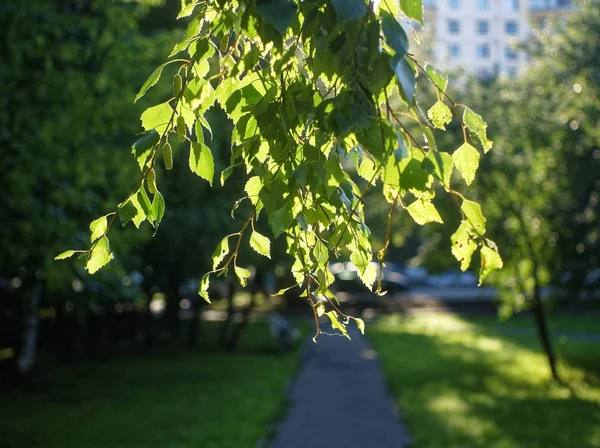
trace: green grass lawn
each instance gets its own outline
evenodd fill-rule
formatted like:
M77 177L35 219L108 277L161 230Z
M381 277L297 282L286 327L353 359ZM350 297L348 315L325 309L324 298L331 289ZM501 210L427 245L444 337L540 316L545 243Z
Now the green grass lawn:
M293 376L298 365L298 350L287 357L277 356L266 325L250 324L247 329L238 354L230 354L216 351L214 330L205 336L206 342L197 350L159 348L150 355L129 357L121 354L109 359L55 367L36 381L43 386L40 391L27 393L11 393L0 396L0 448L52 447L70 448L119 447L133 448L138 447L182 448L197 447L252 447L268 430L268 425L281 416L285 409L286 382Z
M548 324L551 331L555 333L581 333L596 332L600 333L600 314L596 313L583 315L576 315L572 316L558 315L548 317ZM501 321L497 317L491 316L479 316L475 318L470 318L467 320L486 326L502 328L527 328L535 330L535 324L533 314L528 315L520 314L512 317L505 321Z
M416 446L420 448L475 447L545 447L600 447L600 342L556 341L561 358L560 370L569 387L560 386L552 382L548 368L535 337L527 336L513 337L486 329L486 322L468 321L456 316L438 314L407 319L399 316L388 316L371 325L368 332L369 338L380 355L392 393L401 409Z

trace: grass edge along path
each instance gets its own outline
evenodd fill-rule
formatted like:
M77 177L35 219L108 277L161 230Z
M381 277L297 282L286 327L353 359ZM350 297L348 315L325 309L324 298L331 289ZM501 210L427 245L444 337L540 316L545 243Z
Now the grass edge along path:
M393 395L402 411L415 445L420 448L463 447L498 447L507 448L600 447L600 344L568 341L559 346L560 370L570 387L562 387L552 382L548 368L535 337L512 337L493 332L476 323L476 319L465 320L451 314L436 314L404 319L397 315L387 316L370 325L368 337L379 354Z

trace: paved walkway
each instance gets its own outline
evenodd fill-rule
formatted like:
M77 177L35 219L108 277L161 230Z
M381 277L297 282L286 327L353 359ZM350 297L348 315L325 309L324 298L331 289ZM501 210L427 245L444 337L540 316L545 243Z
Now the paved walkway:
M320 336L317 344L310 342L303 362L303 366L290 391L290 404L287 417L278 425L276 434L270 445L271 448L400 448L406 446L409 439L386 388L376 353L371 349L364 337L356 331L351 331L352 342L340 337Z

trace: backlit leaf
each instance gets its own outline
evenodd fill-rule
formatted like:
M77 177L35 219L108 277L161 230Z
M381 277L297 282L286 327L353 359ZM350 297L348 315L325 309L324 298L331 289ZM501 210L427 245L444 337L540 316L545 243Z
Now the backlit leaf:
M442 101L439 100L429 109L427 114L434 126L440 129L445 130L445 126L452 121L452 115L451 111L447 105Z
M250 238L250 244L251 248L255 250L258 253L270 259L270 240L266 237L255 231L253 231Z
M483 246L480 251L481 263L479 278L479 285L481 285L484 280L492 271L500 269L503 267L503 262L498 252L487 246Z
M162 134L166 130L172 115L173 111L168 102L165 102L147 109L142 113L141 118L143 128L149 131L154 129L157 133Z
M249 270L235 265L234 269L235 273L240 284L243 287L247 286L247 282L248 280L251 276L251 274Z
M87 271L91 274L95 273L113 259L113 255L110 250L109 241L107 237L103 236L94 244L91 251L90 256L86 264Z
M90 240L92 243L102 236L106 232L108 224L107 216L103 216L95 220L90 223L90 227L91 235Z
M443 223L442 219L437 210L431 201L427 201L417 200L408 206L406 209L417 224L422 225L430 222L434 222Z
M473 181L479 165L480 154L478 150L468 143L464 143L452 154L453 163L460 172L467 184L470 185Z
M191 142L189 161L189 166L191 171L209 182L212 187L214 175L214 159L211 150L204 144L196 142Z
M423 21L423 9L422 0L400 0L400 8L405 15L409 18L415 20L420 23L424 22Z
M483 147L486 154L491 148L493 142L487 138L486 129L487 131L487 124L483 121L482 117L471 110L470 108L466 107L463 116L463 120L465 125L471 132L477 136Z

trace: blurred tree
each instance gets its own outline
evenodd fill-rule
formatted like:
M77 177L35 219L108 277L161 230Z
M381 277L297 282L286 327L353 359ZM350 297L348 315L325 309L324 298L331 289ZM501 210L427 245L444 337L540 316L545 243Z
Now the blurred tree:
M18 354L25 370L34 360L38 309L41 294L48 294L53 301L82 274L75 269L75 263L58 264L52 261L54 252L68 240L75 244L86 244L90 234L82 231L91 217L101 214L131 187L129 182L136 169L125 161L131 156L123 149L137 130L136 120L141 108L124 99L134 97L133 85L164 55L164 36L143 37L138 31L136 23L143 10L137 3L105 0L9 0L0 4L0 144L2 148L0 188L0 276L8 281L8 293L20 299L19 312L26 310L24 350ZM144 232L136 236L127 231L113 241L115 247L128 248L144 237ZM112 269L119 277L134 265L133 255L119 260Z
M496 151L480 163L478 176L467 191L481 202L487 214L487 229L500 246L505 268L493 274L492 279L503 291L501 311L504 315L527 309L534 311L542 344L547 354L553 375L558 378L553 352L542 305L542 291L549 286L554 292L568 282L572 292L581 289L586 272L598 266L600 166L600 111L598 107L600 87L600 4L594 0L580 11L557 23L551 37L543 37L532 56L531 67L520 79L501 79L484 84L473 82L467 87L471 102L479 107L490 121L490 134L495 142ZM452 249L459 259L462 255L454 239L447 239L447 233L455 232L457 225L443 227L444 237L435 236L441 229L425 229L423 235L427 238L425 262L438 267L448 267L456 263L445 254L451 240ZM446 223L456 218L443 213Z

